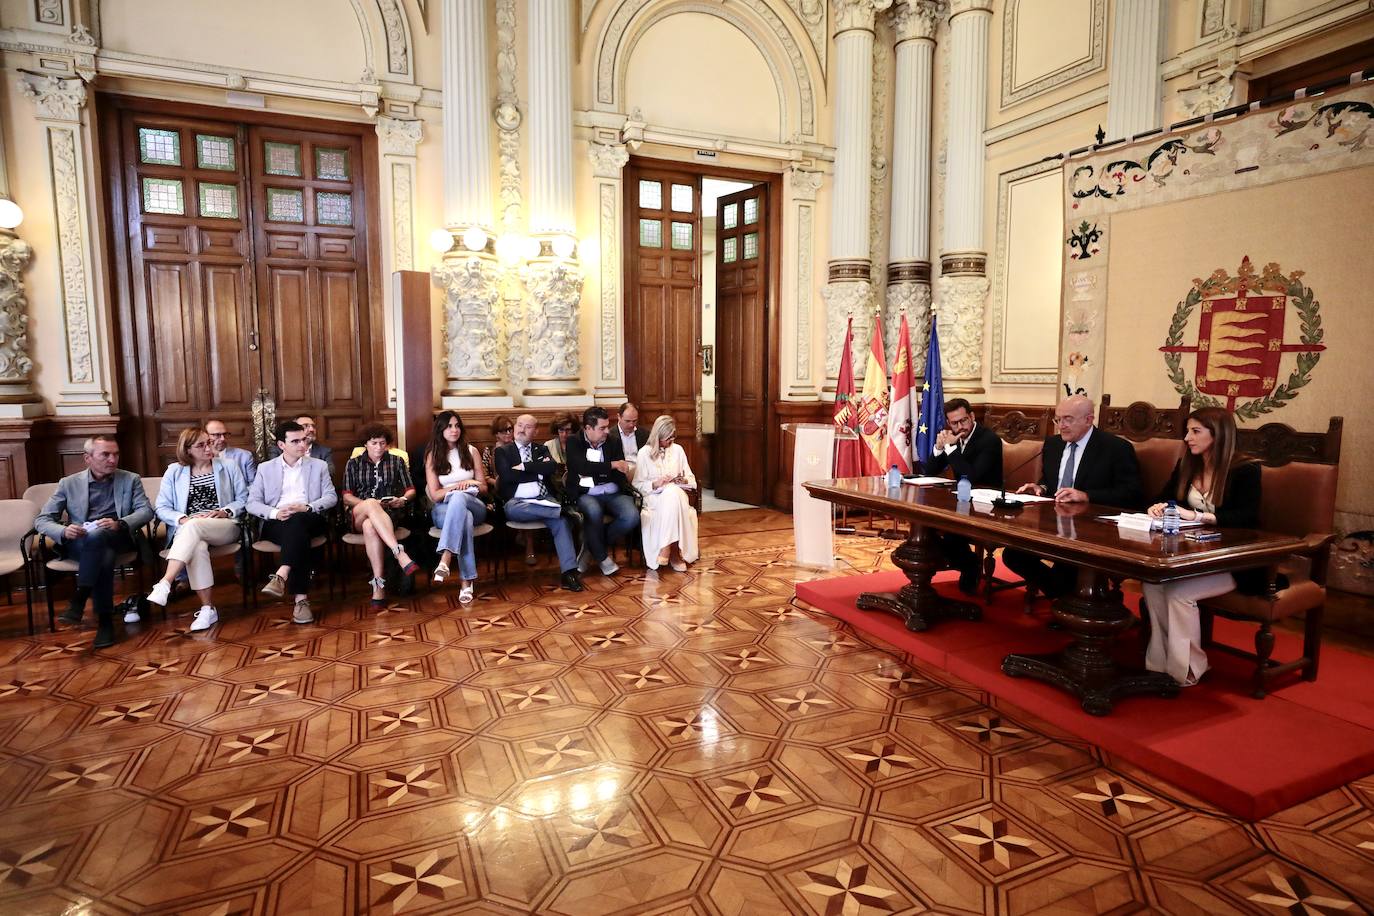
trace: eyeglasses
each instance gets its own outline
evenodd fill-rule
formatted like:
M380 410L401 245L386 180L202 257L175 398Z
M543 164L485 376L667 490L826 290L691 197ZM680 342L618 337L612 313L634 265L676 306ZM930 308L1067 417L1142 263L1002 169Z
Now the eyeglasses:
M207 433L210 439L215 439L226 438L230 435L226 432L220 433Z
M1052 418L1054 423L1057 425L1063 425L1086 420L1088 417L1062 416L1056 416Z
M514 432L512 427L501 428L494 432L499 435L502 434L510 434Z

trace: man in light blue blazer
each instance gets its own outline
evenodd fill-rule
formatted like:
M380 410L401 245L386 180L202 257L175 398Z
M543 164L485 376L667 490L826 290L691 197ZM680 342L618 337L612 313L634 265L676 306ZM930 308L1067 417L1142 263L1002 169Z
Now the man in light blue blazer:
M256 475L257 462L252 452L229 444L230 434L226 426L221 420L211 419L205 423L205 428L217 457L234 463L240 468L246 485L251 483Z
M114 644L113 613L114 570L117 556L136 550L135 535L154 515L139 475L118 468L119 446L114 438L101 435L90 438L83 444L85 471L63 478L35 521L38 531L55 542L63 556L78 563L76 588L69 609L60 616L63 622L73 626L80 624L88 597L92 599L99 623L93 648L102 648Z
M249 492L247 511L264 520L260 536L281 546L281 564L261 591L272 597L282 597L289 587L295 598L293 622L306 625L314 621L308 598L308 589L313 563L310 539L325 533L327 525L322 514L336 505L338 499L328 465L323 461L309 457L310 441L301 424L290 421L278 425L275 436L281 455L259 466Z

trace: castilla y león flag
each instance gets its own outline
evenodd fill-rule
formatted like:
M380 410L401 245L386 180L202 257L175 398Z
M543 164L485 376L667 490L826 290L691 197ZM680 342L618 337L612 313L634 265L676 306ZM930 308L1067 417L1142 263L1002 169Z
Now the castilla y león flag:
M890 395L880 325L875 321L871 347L867 362L863 388L858 400L857 422L862 446L863 473L868 476L885 474L889 466L887 462L888 416Z
M905 476L911 473L912 419L916 412L914 405L916 398L908 325L905 313L902 313L898 341L892 373L892 388L888 427L888 440L886 466L896 465Z
M857 433L857 406L851 354L852 346L852 317L847 326L838 376L833 418L837 433L835 445L835 461L834 476L838 478L859 476L863 473L859 450L859 441L854 438L839 438L839 434L846 432Z

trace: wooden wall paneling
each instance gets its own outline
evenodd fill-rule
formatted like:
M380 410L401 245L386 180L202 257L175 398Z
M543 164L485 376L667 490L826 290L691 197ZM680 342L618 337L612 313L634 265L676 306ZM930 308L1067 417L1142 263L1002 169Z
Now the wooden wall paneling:
M396 334L401 343L396 371L397 391L397 432L403 448L408 451L428 441L432 431L435 408L432 348L432 312L437 291L428 272L398 271L393 274L393 298L397 315Z
M0 499L18 499L32 482L30 472L30 459L34 452L30 444L34 420L28 419L0 420Z

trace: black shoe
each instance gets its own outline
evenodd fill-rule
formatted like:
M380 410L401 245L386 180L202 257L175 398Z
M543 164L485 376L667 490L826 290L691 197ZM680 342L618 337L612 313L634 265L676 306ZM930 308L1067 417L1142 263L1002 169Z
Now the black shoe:
M76 627L80 625L84 615L84 609L71 606L59 615L57 619L61 623L70 627Z
M115 636L113 620L113 612L104 612L99 614L97 631L91 648L98 649L109 647L115 644Z
M962 571L959 576L958 585L959 590L963 593L972 596L977 596L979 592L980 573L975 569Z
M562 573L560 581L561 587L565 590L576 592L584 591L584 587L579 574L576 569L571 569Z

